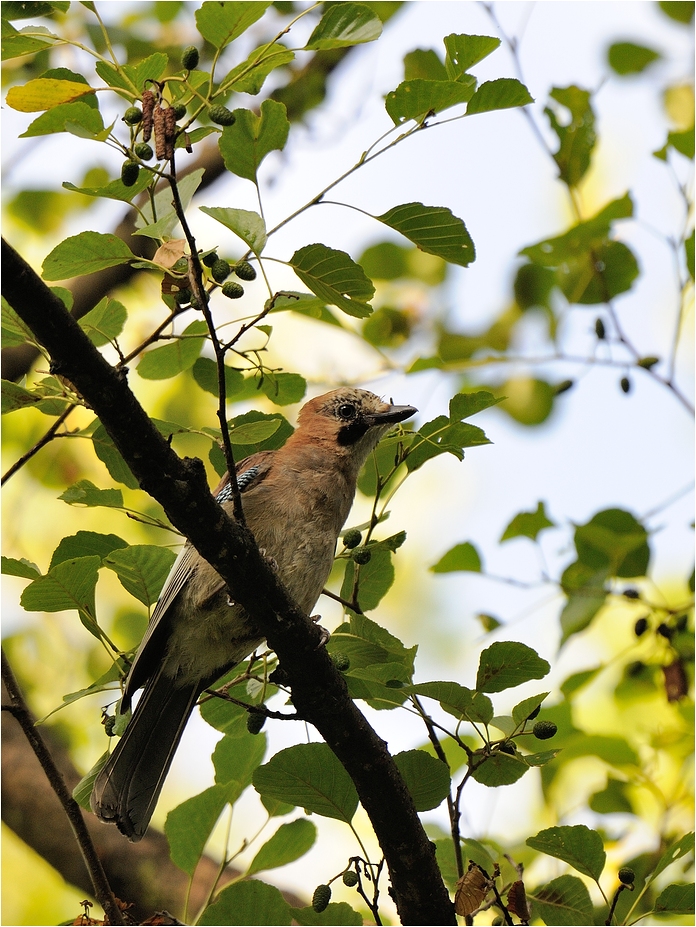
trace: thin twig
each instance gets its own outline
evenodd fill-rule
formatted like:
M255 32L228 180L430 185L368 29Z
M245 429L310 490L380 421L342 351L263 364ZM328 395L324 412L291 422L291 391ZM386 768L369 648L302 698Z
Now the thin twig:
M3 710L8 710L19 723L47 778L65 812L74 833L94 887L95 896L102 907L111 925L124 925L123 918L82 815L81 808L69 792L61 775L53 759L36 727L34 719L29 709L3 649L2 654L2 679L6 687L10 700L10 705L3 705Z
M166 176L172 190L174 208L187 240L189 248L189 278L193 294L207 324L216 358L218 381L218 417L220 425L223 448L233 500L233 516L240 526L246 527L240 492L238 486L235 461L230 439L226 413L225 351L218 338L208 301L208 294L204 286L202 269L195 239L188 224L179 193L176 175L175 160L173 156L170 161L170 173Z
M325 588L324 587L322 594L336 601L346 609L350 610L358 614L363 615L364 613L355 601L349 602L338 595Z
M42 437L23 455L7 470L0 481L0 485L4 485L7 480L17 472L42 448L55 438L64 436L57 434L58 430L70 414L77 407L74 405L69 405L60 415Z

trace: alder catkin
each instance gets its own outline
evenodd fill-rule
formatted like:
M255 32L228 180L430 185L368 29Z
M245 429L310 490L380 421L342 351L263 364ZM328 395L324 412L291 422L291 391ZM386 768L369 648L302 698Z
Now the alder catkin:
M158 160L163 160L166 156L166 139L165 114L158 102L154 109L153 116L156 156Z
M170 161L174 156L174 145L176 137L176 110L171 106L164 111L165 139L165 158Z
M143 141L148 142L151 137L153 125L153 114L155 103L155 98L153 92L149 90L145 90L142 95L142 123Z

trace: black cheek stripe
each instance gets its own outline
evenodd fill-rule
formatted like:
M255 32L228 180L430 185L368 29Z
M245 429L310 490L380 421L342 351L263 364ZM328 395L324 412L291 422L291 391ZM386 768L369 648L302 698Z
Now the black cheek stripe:
M352 445L365 435L370 427L362 420L358 419L350 424L343 427L339 431L337 439L339 445L344 446Z

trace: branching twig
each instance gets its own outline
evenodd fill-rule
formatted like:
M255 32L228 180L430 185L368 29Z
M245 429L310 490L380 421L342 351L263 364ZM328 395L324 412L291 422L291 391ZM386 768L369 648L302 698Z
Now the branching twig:
M41 766L68 818L91 878L96 897L112 925L123 925L124 921L83 818L81 809L66 787L65 783L35 725L34 719L28 707L3 648L2 655L2 680L6 687L10 700L10 704L2 707L13 715L20 725Z
M55 438L63 436L57 431L76 407L75 405L69 405L60 415L40 439L7 470L0 481L0 485L4 485L7 480L17 472L40 450Z

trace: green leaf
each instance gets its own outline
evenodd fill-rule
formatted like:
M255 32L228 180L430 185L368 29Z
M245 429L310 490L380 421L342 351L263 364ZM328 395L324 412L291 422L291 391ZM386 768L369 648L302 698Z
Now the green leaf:
M242 737L227 735L220 740L216 746L212 757L215 770L215 776L217 784L234 785L233 796L229 800L233 803L252 782L252 777L261 764L266 748L266 738L264 734L251 735L245 730Z
M371 667L377 664L386 665L396 663L404 667L409 678L413 673L417 646L406 648L403 643L367 616L351 613L349 622L340 625L333 633L327 647L330 653L340 651L349 657L351 664L351 672L363 667Z
M94 345L98 347L111 342L120 335L127 319L127 311L125 306L117 300L105 296L95 307L79 319L79 325L86 333Z
M90 799L95 780L111 754L107 751L99 757L99 758L89 771L77 784L72 791L72 796L79 805L86 811L91 812Z
M541 831L536 835L527 839L526 844L533 849L568 863L580 873L598 881L603 871L606 859L602 838L599 833L583 825L551 827Z
M103 132L104 128L103 121L99 110L83 102L77 101L56 106L36 118L19 137L34 137L56 133L67 132L83 137L93 138Z
M551 881L532 893L528 893L533 905L534 916L542 919L545 925L563 927L581 927L592 922L593 914L593 906L587 887L579 878L569 875L565 875Z
M472 777L484 786L492 788L512 784L520 779L528 770L528 765L520 758L497 750L491 754L479 765L472 770Z
M201 35L216 48L220 49L238 37L263 16L270 4L267 0L252 3L244 2L204 2L195 14L196 25Z
M370 314L372 309L368 302L374 294L374 287L360 266L353 261L345 252L329 248L322 244L313 244L303 247L294 253L289 263L302 282L318 297L328 303L336 306L351 316L363 318Z
M499 641L489 646L480 656L476 687L479 692L499 692L522 684L530 680L543 678L550 670L550 665L531 648L521 643L509 641Z
M150 545L133 545L119 550L115 550L104 559L104 565L115 572L124 588L148 608L154 605L177 556L169 548Z
M33 334L17 315L4 298L2 298L2 347L13 347L35 339Z
M217 365L214 359L200 356L195 362L192 368L192 373L196 382L201 388L217 397L218 393ZM225 391L227 400L235 398L243 391L246 381L241 370L225 365Z
M496 50L501 45L501 39L494 37L477 35L451 34L443 39L446 50L446 58L445 65L447 78L453 81L461 80L472 67Z
M458 571L481 572L482 566L480 555L474 545L469 542L464 542L456 545L444 554L437 563L430 567L431 571L437 573L446 573Z
M467 266L475 260L475 251L474 244L462 220L453 215L451 211L444 207L429 207L417 202L394 207L387 212L375 218L405 236L424 252L438 256L451 263L461 266Z
M422 121L427 115L438 113L453 106L469 101L475 92L476 80L472 75L464 75L460 81L448 81L415 79L402 82L395 90L386 95L385 108L396 126L410 120Z
M28 611L39 611L54 612L73 609L94 614L94 595L101 561L99 556L84 556L64 561L58 564L45 575L37 578L24 589L20 599L21 604Z
M12 381L2 380L1 389L1 413L3 415L35 405L40 402L42 397L36 393L29 391Z
M238 445L247 446L252 444L257 445L264 442L277 432L281 425L281 419L264 419L257 421L253 421L241 424L233 428L230 432L230 443L236 446Z
M632 578L646 575L649 566L650 550L647 540L648 536L646 529L631 513L620 509L609 509L596 513L588 523L577 527L574 538L579 560L582 564L595 570L606 569L610 575L625 578Z
M395 573L391 558L391 552L387 550L369 548L372 555L368 563L359 566L358 595L358 602L363 612L370 611L375 608L393 585ZM347 563L340 596L348 601L352 601L356 568L355 562L351 559Z
M678 151L686 157L694 160L694 149L695 141L694 127L687 130L679 132L670 132L668 135L668 144Z
M408 687L408 694L422 695L437 700L445 711L457 718L467 717L472 704L475 692L456 683L443 681L422 683Z
M36 35L25 35L20 31L14 29L7 21L3 21L3 25L1 45L1 55L3 61L28 55L32 55L50 48L57 37L46 31L43 38ZM39 27L29 27L30 32L35 33Z
M416 79L448 81L448 73L442 61L434 50L415 49L404 56L404 77L405 81Z
M671 845L663 854L649 877L649 882L651 882L673 863L687 854L694 851L694 833L690 832Z
M79 187L69 182L63 182L62 186L66 189L86 196L107 198L130 203L136 195L141 192L152 183L152 175L147 171L141 170L135 183L127 188L119 178L101 187Z
M229 424L236 430L247 423L266 422L279 422L271 435L259 439L247 444L235 444L235 456L239 461L261 450L275 449L283 445L293 431L292 427L280 412L264 413L252 410L230 420ZM226 466L222 452L216 443L211 454L211 460L220 476L226 471ZM260 433L248 431L245 437L248 441L250 434L254 437ZM219 430L211 430L215 437L219 439ZM264 433L268 435L268 430Z
M228 788L224 785L215 785L185 801L168 813L164 829L169 842L171 859L183 871L192 876L201 857L205 846L216 823L228 801Z
M684 2L684 0L658 0L658 6L664 13L672 19L683 24L687 24L691 23L694 17L694 2Z
M515 78L500 78L495 80L484 82L476 91L470 100L467 107L467 115L469 115L527 105L533 103L534 101L525 85Z
M308 811L349 823L357 810L358 796L351 779L337 758L326 744L301 744L285 749L274 755L268 763L256 770L252 783L261 796L266 795L304 808Z
M634 810L627 792L627 783L609 776L605 789L593 793L589 800L589 807L598 814L621 813L627 813L632 814Z
M573 634L578 633L588 626L606 600L607 592L605 585L609 574L606 568L597 570L577 561L570 564L562 574L561 584L568 597L568 601L561 614L561 625L563 632L562 644Z
M149 199L141 208L142 215L138 214L135 220L136 230L133 234L159 239L169 237L179 221L173 203L171 189L167 183L154 197L154 205ZM177 182L182 208L186 210L193 196L201 182L205 169L201 168L181 177Z
M132 489L139 489L139 484L103 426L101 422L91 435L92 441L96 455L106 466L112 478Z
M78 100L83 96L94 93L94 89L86 83L52 78L37 78L28 82L24 86L12 86L6 96L6 104L19 112L32 112L48 110L56 106Z
M500 543L513 538L522 536L527 537L535 541L539 533L546 528L555 527L555 524L549 520L546 514L543 501L539 501L536 512L521 512L516 515L508 525L500 539Z
M60 280L75 276L91 274L106 268L127 263L135 257L123 240L114 235L90 231L86 231L77 235L69 237L54 248L43 261L43 275L46 280Z
M208 207L202 206L201 211L215 219L233 232L244 241L255 254L260 254L264 249L267 239L265 224L263 218L256 212L225 207Z
M224 91L231 89L238 93L248 93L254 96L260 92L267 77L274 69L289 64L295 57L295 53L280 44L267 44L253 51L246 61L240 63L228 73L220 83L220 88Z
M553 109L547 106L544 111L548 118L552 129L558 137L560 143L558 151L553 156L559 168L559 177L570 187L576 186L589 168L591 155L595 145L596 139L594 128L594 114L591 104L591 93L574 85L564 88L553 88L549 96L569 112L571 118L561 123Z
M273 924L281 927L292 923L292 909L285 900L279 890L273 886L257 880L248 880L234 883L226 887L220 892L215 901L206 908L197 923L201 925L264 925ZM218 2L203 5L219 6ZM256 4L235 4L236 5L256 6ZM266 6L265 2L259 6Z
M296 403L302 400L306 393L307 383L304 377L296 373L279 373L266 373L261 383L260 389L274 404L282 406Z
M39 568L33 563L23 558L19 559L2 556L2 566L1 570L2 574L17 576L25 578L34 579L41 575Z
M89 556L98 556L102 562L114 551L128 547L127 541L113 534L106 535L94 532L81 530L74 535L63 538L53 552L49 569L66 560Z
M151 350L144 354L136 368L138 373L142 378L152 380L167 379L175 376L193 366L201 353L208 331L207 325L203 320L191 322L181 335L168 344Z
M249 876L261 871L281 867L300 858L311 849L316 839L316 826L307 819L301 818L289 823L282 824L269 840L262 846L253 859L246 873Z
M417 811L421 812L431 810L439 806L450 793L450 777L449 770L446 764L421 750L410 750L396 754L393 759L405 781L415 805Z
M367 5L350 2L342 2L329 7L312 33L304 49L311 50L322 50L344 48L376 40L382 32L382 23L378 16Z
M66 12L69 6L69 2L38 2L34 2L23 0L16 2L12 2L12 0L5 0L2 5L2 21L13 20L30 18L44 16L52 16L55 11Z
M464 448L482 445L491 443L480 428L463 422L453 422L446 416L440 416L435 419L424 424L415 435L409 448L406 460L406 465L409 471L414 471L423 465L426 461L443 453L450 453L461 461L464 456Z
M364 922L362 916L347 903L330 903L324 911L320 913L315 912L312 906L291 909L294 921L305 927L313 927L321 925L332 925L332 927L362 927Z
M454 395L450 401L449 406L450 420L455 421L466 419L479 412L496 405L502 401L502 398L497 398L490 392L486 390L478 390L473 392L461 392Z
M286 143L289 131L289 123L284 104L267 98L262 104L259 117L248 109L236 109L234 113L236 120L233 125L225 126L220 137L219 146L226 168L234 174L257 183L257 172L262 161L272 150L282 150Z
M525 699L517 704L512 711L512 717L516 726L523 724L529 717L543 702L550 693L546 692Z
M577 224L560 236L544 240L521 250L520 254L525 255L536 264L546 267L559 267L562 263L577 259L578 254L600 245L606 238L614 221L633 217L633 203L628 193L622 197L610 202L591 218Z
M84 505L90 507L96 507L100 506L118 508L123 508L123 497L120 489L100 489L88 480L80 480L66 489L58 498L70 505Z
M694 883L680 884L670 884L664 889L658 897L654 905L654 910L656 914L689 915L693 915L695 910L694 901Z
M613 71L618 75L636 74L641 72L654 61L662 58L659 53L648 47L628 42L617 42L610 46L607 53L608 62Z

